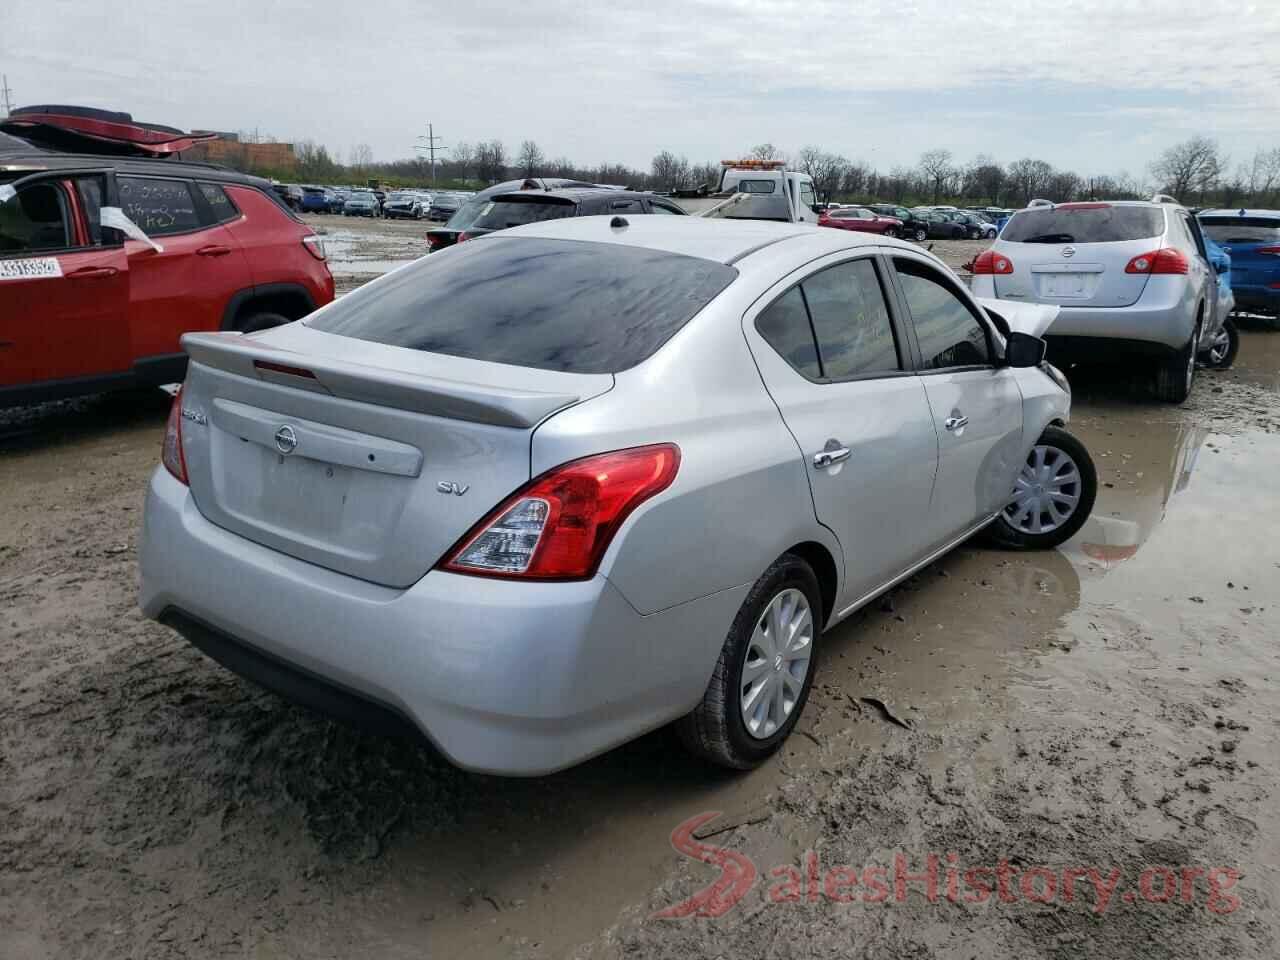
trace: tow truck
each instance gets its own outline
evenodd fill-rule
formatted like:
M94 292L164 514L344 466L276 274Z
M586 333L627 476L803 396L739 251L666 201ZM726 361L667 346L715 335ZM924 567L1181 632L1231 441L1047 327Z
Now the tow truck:
M720 179L715 191L705 186L696 190L677 190L671 195L689 214L707 218L750 219L817 224L819 217L818 201L812 178L807 174L787 169L784 160L722 160Z

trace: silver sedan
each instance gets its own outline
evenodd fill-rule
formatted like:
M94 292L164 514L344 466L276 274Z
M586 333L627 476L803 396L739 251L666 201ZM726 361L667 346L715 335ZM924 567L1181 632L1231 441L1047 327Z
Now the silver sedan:
M1058 308L1011 304L998 315L973 298L937 258L903 241L781 224L650 217L590 217L544 222L463 243L387 275L298 322L252 335L188 334L189 374L170 415L161 463L150 483L141 553L141 608L244 676L330 713L424 736L460 767L520 776L556 771L672 721L695 754L737 769L762 763L794 729L811 689L824 630L980 530L1006 547L1055 547L1084 524L1097 487L1088 451L1064 429L1071 397L1038 338Z

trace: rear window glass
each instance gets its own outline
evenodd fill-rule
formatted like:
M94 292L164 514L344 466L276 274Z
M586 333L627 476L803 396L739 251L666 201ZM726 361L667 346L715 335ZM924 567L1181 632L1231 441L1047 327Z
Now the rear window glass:
M1266 242L1280 241L1280 219L1237 217L1201 217L1200 222L1203 230L1219 244Z
M737 277L737 270L717 262L642 248L603 243L495 236L473 240L432 255L345 296L308 323L317 330L379 343L479 360L574 373L595 374L623 371L646 359Z
M577 206L571 202L533 200L492 200L479 215L473 225L477 229L491 229L498 230L538 222L572 216Z
M741 180L732 188L737 192L756 194L771 194L775 192L775 181L771 180Z
M1130 206L1026 209L1015 213L1006 225L1001 235L1002 241L1028 243L1083 243L1127 241L1158 236L1163 232L1165 224L1164 211L1157 208Z

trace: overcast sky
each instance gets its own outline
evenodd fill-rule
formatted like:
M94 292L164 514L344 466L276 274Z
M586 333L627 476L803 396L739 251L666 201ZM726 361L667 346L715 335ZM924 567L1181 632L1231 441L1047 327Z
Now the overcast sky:
M368 143L379 160L405 157L430 120L446 144L500 137L513 153L525 137L535 139L548 157L566 155L583 164L621 162L647 168L654 153L667 148L694 161L720 160L767 140L790 152L812 143L884 169L914 162L925 148L948 147L962 162L983 151L1004 162L1031 155L1086 174L1142 171L1161 149L1198 132L1216 137L1235 163L1280 143L1280 0L847 0L839 3L774 0L657 0L627 6L558 1L473 0L468 3L397 0L184 3L180 0L8 0L0 56L16 104L71 103L128 110L138 119L189 128L256 129L287 140L314 139L346 159L353 144Z

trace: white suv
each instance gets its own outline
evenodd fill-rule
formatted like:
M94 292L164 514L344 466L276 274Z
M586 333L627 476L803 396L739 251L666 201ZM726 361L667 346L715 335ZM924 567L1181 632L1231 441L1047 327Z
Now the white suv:
M1162 197L1148 201L1085 202L1056 204L1039 201L1013 214L993 246L973 262L975 296L1060 306L1060 313L1048 332L1049 356L1055 364L1112 362L1136 355L1156 360L1155 390L1160 399L1180 404L1189 395L1198 354L1209 349L1225 320L1218 307L1218 277L1209 260L1198 221L1184 208Z

